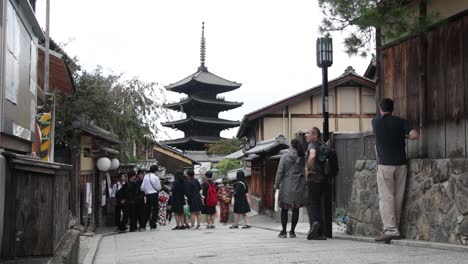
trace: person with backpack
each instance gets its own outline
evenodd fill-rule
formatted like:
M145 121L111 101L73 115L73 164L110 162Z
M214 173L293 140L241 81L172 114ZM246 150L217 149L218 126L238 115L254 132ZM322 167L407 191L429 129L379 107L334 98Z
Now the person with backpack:
M279 205L281 209L281 218L282 230L277 237L286 239L287 235L286 229L288 220L288 212L290 208L292 211L291 228L289 234L290 238L296 238L295 230L299 217L299 209L307 203L307 192L304 172L305 162L305 152L303 144L295 137L291 142L290 148L287 153L283 154L281 157L277 171L275 180L274 189L279 190Z
M218 202L218 197L217 193L216 186L212 179L212 172L208 170L205 175L207 179L203 182L202 187L202 193L204 201L204 205L202 209L202 214L206 214L207 229L214 229L215 227L214 222L216 214L216 206Z
M308 192L308 204L307 208L310 227L307 237L308 240L326 240L325 231L325 216L324 214L325 210L324 206L326 197L329 191L329 183L324 174L323 163L319 161L320 150L325 145L321 139L321 133L319 128L314 127L305 133L306 140L309 144L306 154L306 169L305 169Z
M237 172L236 179L233 186L234 192L234 206L235 224L228 228L232 229L236 229L240 227L238 226L241 216L242 216L245 224L242 228L246 229L251 227L248 222L246 213L250 212L250 196L248 192L248 185L244 182L245 176L244 172L241 170Z

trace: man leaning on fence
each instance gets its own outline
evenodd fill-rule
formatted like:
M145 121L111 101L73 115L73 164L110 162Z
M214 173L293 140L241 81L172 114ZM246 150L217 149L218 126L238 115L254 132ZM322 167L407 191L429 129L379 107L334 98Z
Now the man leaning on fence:
M380 102L380 115L372 120L373 133L375 137L378 163L377 176L377 182L379 197L379 207L383 225L383 230L381 234L375 237L375 241L383 241L387 242L391 240L400 238L399 226L405 188L407 173L407 165L405 146L405 139L409 139L414 140L419 139L419 133L409 125L407 121L399 117L392 115L393 111L393 100L386 98Z

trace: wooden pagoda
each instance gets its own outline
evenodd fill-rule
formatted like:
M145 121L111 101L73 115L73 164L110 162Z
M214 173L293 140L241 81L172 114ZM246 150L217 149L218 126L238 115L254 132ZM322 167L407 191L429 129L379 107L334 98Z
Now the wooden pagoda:
M208 71L205 65L205 52L206 54L204 31L204 23L202 27L201 48L200 57L201 61L201 65L195 73L175 83L164 87L169 91L186 94L187 96L178 102L164 105L165 108L182 112L186 114L186 119L163 123L161 125L180 130L186 135L182 138L164 141L163 143L184 150L205 150L208 144L216 143L221 140L220 133L223 130L239 126L241 122L221 119L218 116L220 112L225 111L239 107L244 103L240 102L229 102L218 96L218 94L228 92L239 88L241 84L224 79Z

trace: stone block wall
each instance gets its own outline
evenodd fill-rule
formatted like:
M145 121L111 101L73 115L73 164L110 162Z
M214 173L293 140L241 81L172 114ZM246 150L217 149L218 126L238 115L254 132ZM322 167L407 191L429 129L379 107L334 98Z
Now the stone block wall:
M415 159L409 161L408 175L400 227L400 232L405 238L410 239L468 245L468 159ZM347 233L355 235L373 236L382 230L382 222L380 217L376 178L377 165L375 160L360 160L356 162L351 198L348 208L349 221L347 225Z

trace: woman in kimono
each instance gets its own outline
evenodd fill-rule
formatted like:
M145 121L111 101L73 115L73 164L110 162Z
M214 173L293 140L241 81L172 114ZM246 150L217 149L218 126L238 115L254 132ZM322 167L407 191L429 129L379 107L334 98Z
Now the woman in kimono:
M167 224L167 207L169 200L169 196L167 188L164 185L159 194L159 220L159 225L163 226Z
M229 217L229 207L231 203L232 197L232 192L231 188L227 186L227 182L223 182L225 183L220 185L219 184L218 195L220 206L220 222L226 224L227 224Z

